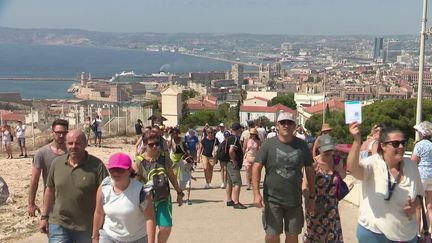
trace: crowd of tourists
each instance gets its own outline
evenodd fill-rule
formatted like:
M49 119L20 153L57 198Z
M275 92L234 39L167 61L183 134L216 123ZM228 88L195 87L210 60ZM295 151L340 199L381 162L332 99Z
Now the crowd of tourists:
M352 186L345 183L343 179L349 174L361 182L362 193L356 234L359 242L417 242L419 236L429 229L428 223L432 218L432 123L425 121L413 127L422 139L415 144L411 159L404 158L406 140L404 134L399 130L379 124L374 126L366 140L362 142L359 123L351 123L348 129L354 140L346 160L337 152L331 126L324 123L316 141L308 141L307 134L291 113L280 113L275 123L268 131L261 124L250 121L244 126L235 122L227 129L222 122L215 127L205 124L201 130L188 129L183 135L178 127L167 127L162 124L145 127L140 119L135 123L136 139L134 154L114 153L106 163L85 151L91 142L90 130L94 133L94 147L102 146L101 117L97 116L92 122L89 117L81 129L69 130L68 122L61 119L54 120L51 128L53 141L36 151L33 159L27 211L31 217L40 214L39 231L48 234L49 242L167 242L173 225L172 218L173 198L180 207L184 203L191 206L191 189L196 178L192 174L199 166L204 170L204 189L219 188L226 190L226 206L236 209L248 209L239 199L243 183L253 194L253 206L263 209L262 220L266 243L279 242L281 234L285 234L285 242L297 242L306 222L306 229L302 237L303 242L344 242L338 204L349 192ZM41 175L44 187L42 208L35 204L36 194ZM1 126L3 146L12 140L10 127ZM221 185L212 185L214 168L218 162L220 166ZM21 156L27 157L25 138L20 142ZM15 130L18 138L19 132L25 132L25 126L19 123ZM261 174L263 167L265 171L261 194ZM245 172L246 183L242 182L241 169ZM176 197L171 197L170 189L175 189ZM6 183L0 178L2 189L7 187ZM2 193L1 204L6 200Z

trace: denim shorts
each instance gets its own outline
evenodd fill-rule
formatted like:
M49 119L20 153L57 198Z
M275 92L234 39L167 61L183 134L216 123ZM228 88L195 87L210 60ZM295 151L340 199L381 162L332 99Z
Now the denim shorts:
M122 241L117 240L110 236L102 229L100 230L99 231L99 243L123 243ZM127 243L147 243L147 236L144 237L134 241L128 241ZM125 243L127 242L123 242Z
M364 243L394 243L399 242L412 243L416 243L417 241L417 237L411 240L405 241L392 241L386 238L387 237L383 234L375 233L358 224L357 226L356 233L357 238L359 242Z
M74 242L85 243L92 243L91 235L91 231L81 231L71 230L55 224L49 224L49 234L48 232L49 243L70 243Z

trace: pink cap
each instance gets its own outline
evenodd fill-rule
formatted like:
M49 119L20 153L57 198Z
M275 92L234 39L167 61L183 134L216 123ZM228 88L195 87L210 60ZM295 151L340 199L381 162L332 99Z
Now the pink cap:
M127 154L121 153L116 153L110 156L108 164L108 169L117 168L125 169L129 169L131 168L131 164L132 162L130 158Z

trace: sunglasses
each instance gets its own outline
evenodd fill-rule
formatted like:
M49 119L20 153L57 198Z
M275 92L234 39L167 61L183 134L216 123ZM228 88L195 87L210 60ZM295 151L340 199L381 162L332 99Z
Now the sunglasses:
M292 121L290 120L281 120L283 121L279 121L279 124L283 126L296 124Z
M69 132L67 131L53 131L55 134L60 135L65 135Z
M147 145L150 147L154 147L159 146L160 143L159 142L156 142L152 143L148 143Z
M384 142L385 145L390 144L391 144L393 148L399 148L401 144L403 148L404 146L405 148L406 142L406 140L399 140L401 141L396 140L394 141L388 141Z

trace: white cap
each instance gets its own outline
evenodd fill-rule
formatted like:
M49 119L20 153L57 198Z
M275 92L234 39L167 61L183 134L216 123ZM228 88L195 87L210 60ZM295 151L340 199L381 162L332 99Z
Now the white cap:
M277 121L278 122L285 120L289 120L295 122L295 118L294 115L288 112L283 112L279 114Z
M221 123L217 126L224 127L224 125L225 124Z

